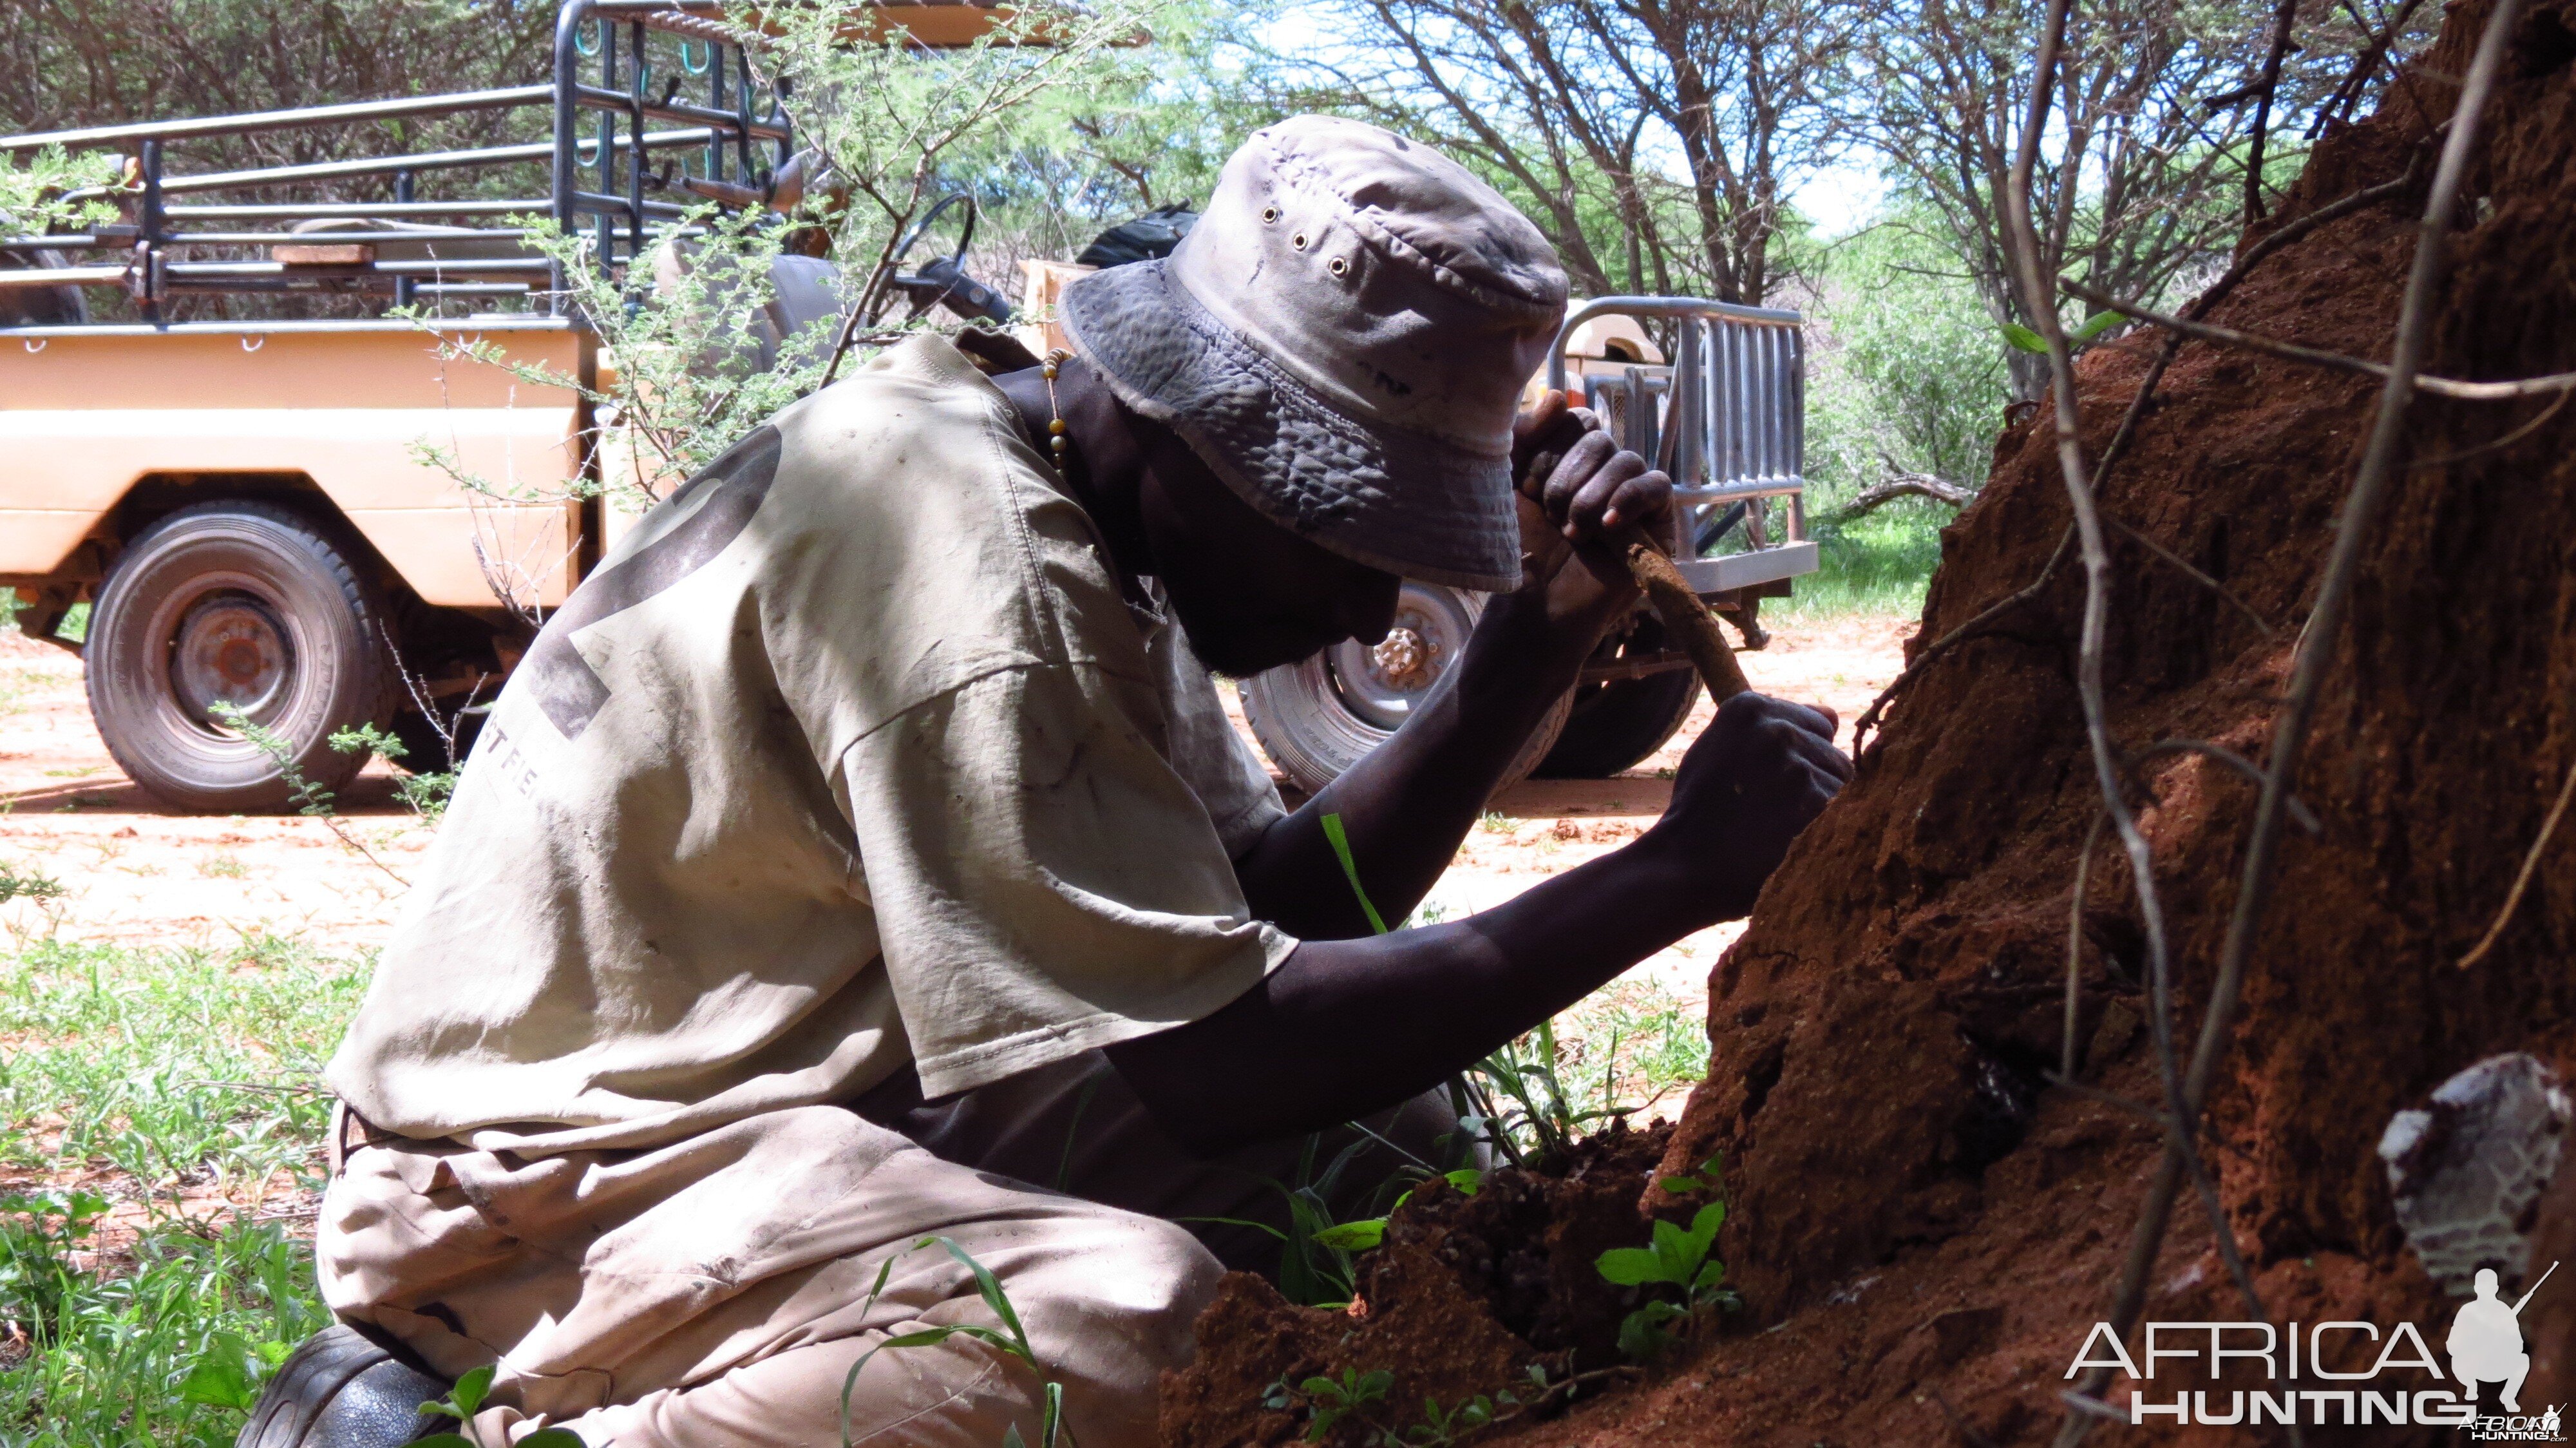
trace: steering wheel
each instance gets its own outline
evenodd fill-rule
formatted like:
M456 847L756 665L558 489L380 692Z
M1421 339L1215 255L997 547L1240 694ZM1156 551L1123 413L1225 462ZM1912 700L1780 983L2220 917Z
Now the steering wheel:
M887 287L867 321L873 327L899 294L910 304L905 321L911 321L935 306L943 306L968 320L983 319L999 325L1009 323L1014 311L1003 296L967 275L961 263L971 243L979 216L979 206L970 193L956 192L939 199L899 241L888 264L894 268ZM916 272L902 270L904 262L944 214L961 203L966 210L954 252L923 264Z

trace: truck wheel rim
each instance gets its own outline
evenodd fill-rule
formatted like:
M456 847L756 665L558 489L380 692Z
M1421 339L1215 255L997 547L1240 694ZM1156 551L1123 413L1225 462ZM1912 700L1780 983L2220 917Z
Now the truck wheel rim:
M1456 658L1473 627L1474 619L1461 597L1453 591L1406 582L1388 636L1375 646L1347 640L1327 651L1327 662L1335 692L1356 719L1389 732L1398 728Z
M172 642L170 677L174 697L183 713L200 728L215 732L210 713L216 704L226 704L254 719L261 719L286 693L294 669L291 635L265 601L242 591L225 590L204 595L190 606L177 625Z

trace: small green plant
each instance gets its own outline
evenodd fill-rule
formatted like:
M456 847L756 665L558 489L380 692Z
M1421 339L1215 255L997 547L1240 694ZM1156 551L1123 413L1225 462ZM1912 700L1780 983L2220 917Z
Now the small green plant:
M457 781L457 772L452 769L443 771L405 772L395 779L395 794L421 819L434 825L442 818ZM370 722L335 731L327 741L336 752L347 753L372 752L396 763L408 758L409 750L398 737Z
M1496 1395L1477 1394L1445 1409L1438 1398L1426 1395L1422 1420L1405 1431L1405 1441L1426 1448L1447 1448L1466 1436L1495 1423L1498 1406L1508 1408L1518 1401L1510 1391Z
M1332 1204L1338 1198L1341 1179L1373 1143L1363 1132L1324 1163L1320 1158L1325 1138L1309 1135L1302 1148L1292 1184L1269 1178L1268 1184L1281 1193L1289 1210L1286 1229L1265 1222L1229 1217L1184 1218L1188 1222L1241 1227L1259 1231L1282 1242L1278 1284L1283 1296L1300 1305L1334 1308L1346 1306L1355 1294L1355 1256L1382 1241L1385 1216L1338 1222Z
M1341 816L1337 813L1325 813L1321 819L1321 827L1374 933L1383 935L1389 929L1362 884Z
M1469 1109L1461 1113L1468 1129L1481 1135L1517 1167L1562 1158L1593 1124L1620 1119L1636 1110L1611 1099L1616 1082L1605 1080L1602 1106L1583 1105L1582 1094L1571 1088L1560 1073L1560 1048L1552 1019L1486 1057L1467 1072L1460 1085Z
M328 818L334 814L334 794L302 774L293 745L282 736L256 721L233 703L219 701L209 706L209 715L219 724L236 733L267 757L290 789L290 799L305 817Z
M111 1203L93 1192L51 1190L0 1198L0 1316L20 1328L31 1342L43 1347L59 1340L67 1306L81 1290L84 1276L72 1265L71 1255L89 1243Z
M257 1404L263 1379L277 1368L292 1351L292 1345L282 1342L252 1343L237 1333L218 1331L209 1334L206 1346L180 1384L181 1401L230 1409L246 1413Z
M1511 818L1495 811L1487 811L1480 814L1476 826L1484 832L1496 834L1510 834L1516 826Z
M423 1405L423 1412L457 1419L466 1431L442 1433L415 1440L413 1448L490 1448L475 1430L472 1420L488 1397L495 1369L486 1365L466 1372L456 1383L447 1398ZM565 1429L551 1427L517 1440L513 1448L583 1448L578 1436Z
M1319 1443L1343 1421L1384 1400L1394 1380L1391 1372L1384 1370L1361 1371L1346 1366L1338 1379L1321 1375L1311 1376L1297 1386L1309 1409L1310 1419L1304 1438L1307 1443Z
M1675 1335L1667 1326L1681 1321L1685 1334L1705 1311L1735 1309L1741 1306L1739 1296L1723 1286L1726 1265L1710 1254L1727 1214L1722 1199L1699 1206L1687 1228L1659 1218L1652 1225L1650 1244L1642 1248L1615 1248L1602 1253L1595 1266L1602 1279L1618 1286L1647 1288L1656 1292L1622 1320L1618 1338L1621 1351L1641 1364L1660 1360ZM1720 1159L1712 1156L1694 1172L1661 1178L1658 1184L1674 1195L1696 1195L1717 1190Z
M12 865L0 864L0 904L23 898L41 901L58 898L65 893L65 887L54 879L35 873L20 875Z
M1425 1395L1421 1417L1401 1429L1389 1427L1375 1410L1387 1401L1394 1381L1391 1372L1345 1367L1338 1376L1314 1375L1292 1385L1286 1376L1274 1382L1262 1398L1263 1408L1285 1412L1303 1408L1309 1417L1303 1441L1317 1444L1339 1430L1369 1448L1452 1448L1483 1430L1519 1417L1559 1396L1610 1374L1634 1369L1618 1369L1553 1379L1545 1363L1529 1364L1524 1382L1489 1393L1476 1393L1445 1406L1438 1397Z
M890 1336L857 1359L845 1377L840 1400L841 1448L851 1448L850 1398L864 1368L881 1351L933 1345L961 1335L986 1344L1024 1363L1041 1382L1039 1448L1056 1448L1074 1441L1063 1420L1063 1385L1049 1377L1028 1339L1016 1309L993 1273L949 1236L925 1236L884 1261L866 1299L871 1306L887 1286L894 1264L908 1253L939 1245L974 1276L981 1298L1001 1324L999 1329L970 1324L942 1325ZM1000 1448L1028 1448L1017 1423L1008 1425Z
M1621 1117L1635 1110L1611 1100L1615 1082L1605 1080L1603 1107L1597 1110L1583 1110L1557 1072L1558 1049L1552 1022L1543 1022L1536 1031L1505 1045L1451 1083L1463 1128L1501 1152L1516 1166L1529 1166L1533 1160L1563 1156L1588 1122ZM1387 934L1386 924L1363 886L1341 817L1329 812L1321 818L1321 827L1373 931ZM1504 817L1490 813L1482 817L1488 828Z
M246 877L247 869L244 863L235 856L227 853L214 856L200 863L200 873L208 877L237 879Z
M1375 1249L1381 1245L1390 1219L1414 1194L1409 1188L1397 1197L1384 1216L1354 1220L1321 1228L1313 1233L1314 1240L1320 1245L1343 1252L1356 1253ZM1442 1174L1443 1179L1466 1195L1473 1197L1481 1187L1483 1172L1474 1168L1459 1168Z

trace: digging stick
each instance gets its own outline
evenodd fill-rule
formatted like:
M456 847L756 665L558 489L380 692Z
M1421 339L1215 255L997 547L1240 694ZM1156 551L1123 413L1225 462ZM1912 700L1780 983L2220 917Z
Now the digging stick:
M1678 572L1671 559L1632 521L1609 529L1601 545L1617 554L1663 623L1669 636L1684 648L1716 705L1752 689L1723 635L1716 617ZM1564 452L1552 450L1536 455L1522 485L1528 492L1553 473ZM1577 434L1592 430L1595 425L1577 428Z
M1608 544L1620 550L1632 578L1644 592L1668 633L1687 652L1715 704L1752 690L1713 613L1679 573L1672 560L1646 537L1638 527L1630 522L1610 531Z

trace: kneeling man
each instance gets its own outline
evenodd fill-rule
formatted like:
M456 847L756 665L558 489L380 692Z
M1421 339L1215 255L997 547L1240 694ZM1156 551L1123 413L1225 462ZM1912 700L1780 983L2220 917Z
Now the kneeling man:
M1229 163L1204 218L1172 258L1088 275L1067 291L1062 364L988 379L946 340L913 338L773 419L651 513L547 625L496 705L406 915L328 1078L345 1102L316 1251L335 1328L282 1372L245 1439L265 1445L400 1443L441 1378L497 1369L475 1430L491 1445L561 1426L588 1445L998 1444L1013 1423L1034 1443L1040 1378L968 1335L863 1357L902 1333L993 1319L947 1239L1000 1280L1084 1448L1151 1444L1158 1373L1189 1360L1192 1325L1227 1262L1257 1260L1257 1245L1191 1219L1256 1217L1306 1135L1357 1119L1424 1154L1458 1123L1424 1092L1681 935L1744 913L1791 839L1849 774L1823 714L1751 695L1728 704L1686 757L1666 817L1632 843L1468 920L1377 936L1323 826L1338 815L1367 898L1389 920L1410 913L1606 626L1634 602L1601 530L1663 515L1670 484L1602 436L1514 423L1515 400L1562 318L1566 281L1544 239L1494 191L1425 147L1356 123L1301 117L1256 134ZM1247 674L1388 630L1402 575L1495 594L1455 671L1390 742L1294 813L1227 722L1208 673ZM1531 498L1511 485L1542 440L1565 459Z

